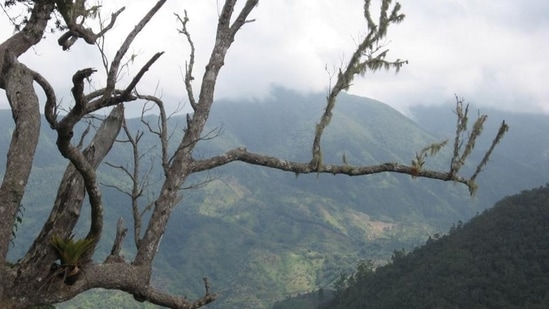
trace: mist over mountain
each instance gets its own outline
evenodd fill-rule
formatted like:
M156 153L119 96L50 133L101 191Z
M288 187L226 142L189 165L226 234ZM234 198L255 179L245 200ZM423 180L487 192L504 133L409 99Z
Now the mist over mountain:
M470 198L465 186L425 179L413 179L405 175L381 174L365 177L318 175L295 175L235 162L191 179L190 185L209 181L204 187L184 191L184 198L172 215L155 262L155 286L192 297L203 293L203 277L208 277L213 291L220 294L220 299L207 308L267 308L278 299L332 285L341 271L351 271L358 260L386 261L395 249L412 248L434 233L448 230L452 223L467 220L503 197L548 182L549 144L543 134L549 123L547 116L531 117L527 115L489 111L490 117L472 160L476 163L495 134L500 121L505 118L511 130L495 151L490 162L478 179L479 189L476 197ZM408 163L422 147L454 136L455 124L452 106L422 110L412 120L383 103L362 97L341 95L322 142L325 163L341 163L343 154L351 165L393 162ZM195 157L210 157L235 147L245 147L251 151L274 155L289 160L309 162L315 125L324 109L325 94L304 95L278 88L269 98L259 102L218 101L214 106L208 124L211 138L200 141ZM66 162L58 153L52 131L43 123L41 138L23 207L23 220L10 256L16 259L28 246L32 238L39 230L53 202ZM117 218L122 216L131 229L131 211L128 197L111 187L104 187L105 233L100 245L105 256L110 248ZM74 308L92 300L95 306L135 306L130 298L110 292L91 292L59 307ZM129 182L121 172L103 165L98 172L102 183L127 188ZM0 151L6 151L12 127L10 111L0 111ZM105 160L116 165L130 162L130 148L120 142ZM155 137L150 134L144 137L141 146L149 156L143 162L145 168L158 153ZM427 168L447 168L452 149L447 148L425 164ZM174 116L171 123L172 140L179 141L185 122L184 116ZM161 178L161 167L152 168L146 197L156 189ZM129 261L132 257L132 237L128 236L124 253ZM145 130L137 118L128 121L131 128ZM85 213L78 224L83 228L89 223ZM148 118L154 124L154 115Z

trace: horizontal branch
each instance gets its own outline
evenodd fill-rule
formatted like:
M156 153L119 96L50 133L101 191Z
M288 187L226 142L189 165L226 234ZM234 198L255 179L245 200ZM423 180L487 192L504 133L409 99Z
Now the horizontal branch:
M148 281L146 274L150 272L146 266L137 266L123 262L113 262L115 263L93 264L88 264L84 266L85 277L83 277L72 285L66 285L61 279L53 278L47 283L48 287L43 287L42 301L48 303L56 303L58 298L69 299L87 290L98 288L121 290L133 295L136 300L142 302L148 302L165 307L179 309L192 309L202 307L212 302L216 299L217 295L206 291L204 295L198 299L192 300L188 299L184 296L179 296L166 293L159 290L151 286ZM47 293L52 290L59 291L59 293ZM116 277L111 274L118 274Z
M389 162L376 165L366 166L340 165L322 164L317 166L309 163L303 163L284 160L274 157L248 152L245 148L241 147L229 151L224 154L204 160L197 160L192 163L192 173L209 170L235 161L239 161L247 163L271 168L284 171L293 172L297 174L324 173L336 175L339 174L351 176L359 176L390 172L406 174L417 177L436 179L446 181L454 181L468 185L468 180L460 176L452 175L447 172L443 172L428 170L418 170L416 167L404 165L393 162Z

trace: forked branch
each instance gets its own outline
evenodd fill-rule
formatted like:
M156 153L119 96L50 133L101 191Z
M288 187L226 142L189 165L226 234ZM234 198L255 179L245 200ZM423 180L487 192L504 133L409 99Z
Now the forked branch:
M91 217L91 225L87 238L94 241L94 248L101 237L103 222L103 207L101 194L94 167L90 164L90 160L76 147L71 144L75 125L85 116L105 107L116 105L136 99L132 92L145 73L163 53L157 53L145 64L124 90L115 90L116 77L122 58L135 38L165 2L165 0L159 0L128 35L118 50L111 64L107 77L107 84L105 88L88 95L84 93L84 83L96 70L89 68L74 73L72 93L75 101L73 106L65 116L57 123L55 102L47 101L45 108L46 118L52 128L56 130L58 135L57 142L58 148L62 155L67 158L78 171L83 179L92 210ZM61 13L70 14L63 17L73 18L78 11L85 7L85 0L68 1L60 0L55 4L70 6L61 9ZM121 120L117 129L120 129ZM123 106L119 109L123 111Z
M464 165L467 159L474 149L476 141L483 131L483 125L487 119L487 115L479 115L470 132L468 131L469 109L468 103L464 107L464 100L456 96L456 108L455 113L457 117L456 130L454 141L453 155L450 164L449 175L452 177L457 174ZM467 185L471 195L474 195L477 189L477 185L475 181L477 177L487 163L495 147L501 140L510 127L503 120L489 148L485 153L482 159L477 165L475 171L467 181Z

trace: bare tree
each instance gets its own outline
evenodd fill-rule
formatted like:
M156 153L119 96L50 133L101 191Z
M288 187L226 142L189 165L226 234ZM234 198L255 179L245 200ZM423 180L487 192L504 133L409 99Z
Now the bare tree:
M106 69L106 87L88 93L84 92L85 81L96 71L90 68L79 70L72 77L72 93L74 102L66 114L60 115L54 89L43 76L18 61L19 57L41 41L50 19L57 19L57 26L63 32L58 41L63 50L69 49L78 38L94 45L114 25L123 8L112 14L108 24L96 33L83 22L97 15L100 7L88 5L85 0L5 1L8 6L20 1L29 7L28 17L24 21L24 26L0 44L0 88L4 89L12 111L15 127L7 157L6 171L0 189L0 308L27 308L34 305L58 303L70 299L87 290L98 288L121 290L133 295L135 299L173 308L198 308L215 300L216 296L210 289L206 278L204 295L196 300L159 291L150 284L152 270L151 266L172 211L182 201L181 191L187 178L194 173L205 171L236 161L300 174L315 173L343 174L355 176L392 172L465 184L473 194L476 188L475 179L488 160L490 154L507 129L507 124L503 123L490 149L471 177L462 177L459 172L481 132L486 116L481 116L467 133L467 107L458 99L456 113L458 117L453 156L447 172L423 169L426 156L436 153L446 142L431 145L419 150L411 164L388 162L370 166L355 166L347 164L327 164L322 159L321 142L324 130L329 125L338 94L348 89L356 76L383 69L400 69L407 61L386 61L387 51L383 44L389 26L403 21L400 4L383 0L376 21L371 14L370 1L364 0L364 14L367 24L365 35L347 64L340 69L328 94L325 110L316 127L310 162L294 162L237 148L209 158L197 159L192 155L197 143L211 136L204 130L214 99L214 92L218 76L237 33L252 20L250 14L258 4L258 0L247 0L235 13L237 0L226 0L219 14L215 43L195 97L192 86L195 49L191 35L187 28L188 16L179 17L180 30L189 44L191 52L187 62L184 80L192 113L187 114L183 137L173 152L168 149L167 117L161 98L137 93L135 87L146 72L163 53L154 54L126 85L118 85L117 78L123 59L134 39L166 1L159 0L135 26L122 43L112 61L103 63ZM110 255L102 264L91 260L103 231L103 203L99 184L95 170L106 155L123 127L128 140L135 149L142 133L132 135L124 125L124 105L132 101L151 101L160 109L159 125L149 130L158 137L161 150L160 164L164 173L163 183L153 202L144 209L138 209L136 201L142 193L138 178L138 159L132 169L116 165L132 179L133 189L129 194L132 201L136 255L132 261L127 261L118 253L127 230L120 219ZM40 120L39 99L33 87L35 81L46 94L44 114L51 128L57 132L57 144L60 154L70 161L61 182L49 217L27 253L13 265L6 261L12 231L25 190L39 136ZM83 118L107 107L114 107L102 123L89 145L83 149L73 143L74 128ZM85 239L73 239L73 230L80 216L82 203L86 195L91 206L91 224ZM144 210L150 210L151 214L146 226L142 226L141 215Z

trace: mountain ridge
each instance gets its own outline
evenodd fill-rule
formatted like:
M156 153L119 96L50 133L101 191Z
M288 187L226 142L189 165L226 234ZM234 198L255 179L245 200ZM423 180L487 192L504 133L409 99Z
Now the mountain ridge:
M350 271L359 259L386 260L394 249L414 246L428 235L448 228L452 222L464 221L505 195L513 193L512 189L528 184L521 177L511 181L492 171L500 168L517 166L501 159L519 161L516 151L505 157L496 155L479 179L480 190L476 199L472 200L464 187L425 179L413 179L405 175L382 174L359 178L323 175L293 175L270 169L235 163L217 169L211 174L204 173L190 179L194 183L209 179L213 181L199 190L185 191L186 198L173 214L155 263L156 274L154 284L191 296L202 293L204 276L210 278L213 289L221 292L221 299L210 308L266 308L277 299L330 284L341 271ZM199 158L215 155L234 147L246 147L251 151L274 154L289 160L309 160L315 123L323 110L324 95L303 95L277 88L269 100L256 104L221 101L214 105L207 130L221 129L221 134L214 139L201 141L196 153ZM351 164L369 164L393 161L409 162L420 148L442 139L383 103L350 95L342 95L322 144L326 162L340 163L343 152ZM16 240L14 252L21 252L35 231L41 227L40 218L47 216L55 186L66 163L55 150L55 138L43 128L35 169L29 185L29 197L24 200L24 219ZM104 186L105 212L105 237L113 236L116 219L121 215L130 223L131 213L123 194ZM102 181L123 186L128 182L112 170L102 166L99 171ZM125 164L129 151L120 144L105 160L115 164ZM450 154L443 152L433 161L426 163L438 168ZM549 159L528 162L536 165L538 172L549 165ZM152 146L155 140L151 136L144 138L144 150ZM158 183L161 177L158 169L150 178L150 184ZM62 308L71 308L92 294L63 305ZM172 135L177 141L181 135L181 125ZM131 259L132 250L125 247L124 254ZM135 129L140 121L136 119L128 122ZM110 241L103 241L99 244L108 250ZM125 245L130 246L133 241L129 235ZM497 182L510 182L498 189ZM501 148L512 147L503 140ZM9 128L0 127L0 132L9 132ZM50 180L46 186L40 180L46 178ZM453 119L446 124L453 130ZM171 120L184 122L183 116ZM84 216L81 223L84 227L87 220Z

